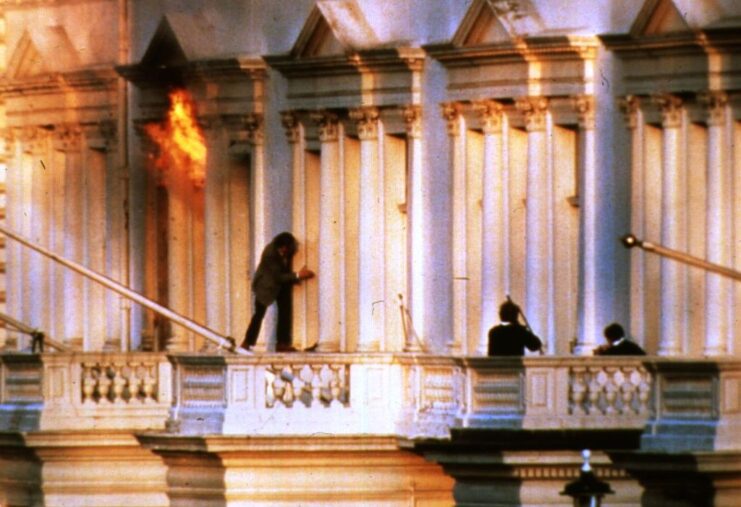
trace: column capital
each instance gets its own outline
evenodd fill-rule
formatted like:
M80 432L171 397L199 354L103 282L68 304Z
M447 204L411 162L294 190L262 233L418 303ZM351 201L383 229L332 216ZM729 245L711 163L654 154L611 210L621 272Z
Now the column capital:
M544 131L546 127L546 120L548 109L548 99L540 95L535 97L523 97L516 99L515 103L516 109L524 114L526 122L526 129L528 132L537 131Z
M117 129L115 121L106 120L100 122L82 127L82 131L89 147L107 150L111 149L115 145L117 138L116 139Z
M710 126L721 126L725 124L728 101L728 96L725 92L719 91L709 91L704 93L698 94L698 102L705 108L707 116L707 124Z
M440 103L441 109L441 113L447 124L447 131L449 136L455 137L460 135L460 126L459 121L462 109L462 105L457 102Z
M262 113L248 113L245 117L244 122L247 133L247 141L254 145L262 145L264 141L264 119Z
M582 130L591 130L595 128L595 99L593 95L578 95L572 98L573 106L577 113L579 126Z
M334 142L338 141L339 135L339 121L338 116L334 113L326 111L316 111L311 113L310 114L310 118L319 126L319 136L320 142Z
M378 138L378 122L380 115L377 107L369 106L365 106L349 110L349 117L357 123L358 135L361 140L374 140Z
M402 117L405 125L407 137L414 139L420 139L422 134L422 125L421 127L422 111L421 106L417 105L410 105L402 107Z
M0 147L0 162L4 162L8 160L12 157L14 144L15 144L15 136L12 128L4 128L0 130L0 141L3 143Z
M627 95L618 99L618 105L623 115L628 129L635 129L638 125L638 117L640 110L641 102L640 98L634 95Z
M50 136L50 130L36 126L25 126L15 129L15 137L21 142L22 148L25 153L38 154L43 152L46 142Z
M289 144L295 144L301 141L301 132L299 119L297 114L293 111L280 111L282 127L284 127L287 140Z
M501 103L491 100L483 100L479 101L474 101L472 104L474 110L479 116L484 134L498 134L502 132L503 114L503 106Z
M682 121L682 108L683 102L681 98L675 95L665 93L660 94L656 94L651 97L653 103L659 107L662 115L662 126L665 128L680 128Z

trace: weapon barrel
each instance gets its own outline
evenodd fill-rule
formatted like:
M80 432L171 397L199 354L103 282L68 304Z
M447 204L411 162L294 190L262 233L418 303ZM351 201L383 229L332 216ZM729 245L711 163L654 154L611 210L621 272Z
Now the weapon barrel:
M741 272L732 269L727 267L712 263L700 258L650 242L637 239L634 235L630 234L621 238L623 245L627 248L637 247L649 252L655 253L663 257L665 257L727 277L731 278L741 282Z

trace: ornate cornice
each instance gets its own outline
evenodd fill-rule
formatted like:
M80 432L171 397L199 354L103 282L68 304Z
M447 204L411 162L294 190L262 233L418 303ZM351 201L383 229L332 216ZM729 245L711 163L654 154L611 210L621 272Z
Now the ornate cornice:
M710 126L724 126L727 118L728 104L729 100L728 95L724 92L712 91L699 94L698 97L698 102L705 107L707 118L707 124Z
M350 119L355 121L357 126L358 135L361 140L374 140L378 138L378 123L380 114L378 108L370 106L351 109L349 112Z
M281 121L284 128L288 143L291 144L295 144L301 141L301 128L298 114L292 111L281 111Z
M462 104L455 102L449 102L445 103L441 103L441 113L446 122L448 136L455 137L460 135L460 119L462 111Z
M422 125L421 121L422 117L422 111L421 106L416 105L403 106L401 110L407 136L411 139L421 139L422 133Z
M548 109L548 99L544 97L523 97L516 99L515 103L517 110L524 114L526 122L526 130L530 132L539 131L544 131L546 128L546 121Z
M627 95L618 99L618 105L623 115L628 129L635 129L638 124L638 118L640 110L641 99L634 95Z
M483 132L486 134L498 134L502 132L503 114L503 110L504 106L498 102L490 100L483 100L481 101L476 101L472 103L474 111L478 114L481 122Z
M0 96L5 98L22 97L33 95L56 93L78 93L83 92L110 91L115 90L117 77L112 67L99 67L73 71L39 75L26 78L0 80Z
M573 106L577 113L579 125L580 128L586 130L591 130L595 128L595 98L591 95L579 95L573 98Z
M310 113L311 120L315 122L319 128L319 136L320 142L326 143L339 141L339 120L336 114L328 111L317 111Z
M651 97L652 102L660 108L662 119L662 126L665 128L679 128L682 124L683 102L681 98L675 95L663 93L664 94L656 94Z

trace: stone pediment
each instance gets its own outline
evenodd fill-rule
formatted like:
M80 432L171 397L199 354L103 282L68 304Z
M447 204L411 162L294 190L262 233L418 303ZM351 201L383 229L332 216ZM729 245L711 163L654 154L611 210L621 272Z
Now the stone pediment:
M295 58L311 58L341 55L350 52L372 47L378 45L378 39L355 0L346 0L334 1L320 0L313 7L291 51L291 55Z
M474 0L463 19L451 42L455 47L470 47L507 42L517 37L534 34L543 30L543 23L537 11L529 0L525 0L516 2L500 0Z
M74 69L79 66L79 58L64 28L57 25L24 32L15 47L8 64L7 76L12 79L22 79L40 75Z
M647 0L635 20L630 30L630 34L634 36L646 36L688 31L691 29L687 21L672 0Z
M162 18L141 60L142 65L151 67L184 65L188 62L200 59L214 54L214 25L201 14L170 13Z

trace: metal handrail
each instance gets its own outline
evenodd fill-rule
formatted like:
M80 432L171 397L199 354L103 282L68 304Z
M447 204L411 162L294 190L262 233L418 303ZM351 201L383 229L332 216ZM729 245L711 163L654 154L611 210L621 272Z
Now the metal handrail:
M641 240L631 234L622 237L621 240L626 248L638 247L646 251L654 253L693 266L739 281L741 281L741 272L732 269L724 266L712 263L700 258L650 242Z
M0 225L0 233L70 269L94 281L143 306L216 344L219 347L236 353L236 345L233 338L223 335L192 320L148 298L110 278L77 263L60 256L45 248L35 244L28 239Z

